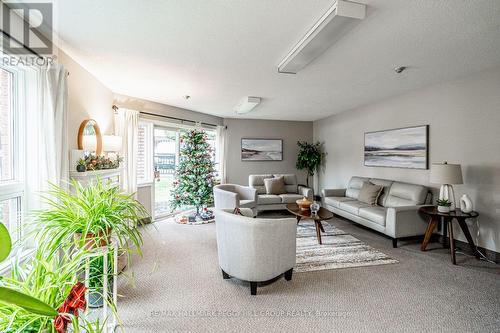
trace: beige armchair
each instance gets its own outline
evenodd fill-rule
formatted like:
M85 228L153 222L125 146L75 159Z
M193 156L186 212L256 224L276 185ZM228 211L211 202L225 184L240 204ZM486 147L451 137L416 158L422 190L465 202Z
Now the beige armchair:
M256 295L258 283L273 280L283 274L286 280L291 280L296 260L296 218L273 219L255 218L234 214L229 210L216 210L216 228L219 264L221 268L224 279L234 278L250 282L251 294Z
M216 210L225 209L246 208L251 208L255 216L256 213L257 201L257 191L254 189L249 187L233 184L222 184L214 187L214 202Z

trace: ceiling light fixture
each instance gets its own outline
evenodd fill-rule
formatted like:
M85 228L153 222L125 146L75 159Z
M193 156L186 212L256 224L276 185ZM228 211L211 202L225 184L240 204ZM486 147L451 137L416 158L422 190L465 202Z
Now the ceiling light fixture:
M349 1L337 0L296 45L292 49L278 65L278 72L281 73L295 74L320 55L338 40L355 25L365 18L366 14L366 5Z
M253 110L256 106L260 104L262 98L258 97L254 97L248 96L249 97L244 97L236 106L234 110L238 114L245 114Z

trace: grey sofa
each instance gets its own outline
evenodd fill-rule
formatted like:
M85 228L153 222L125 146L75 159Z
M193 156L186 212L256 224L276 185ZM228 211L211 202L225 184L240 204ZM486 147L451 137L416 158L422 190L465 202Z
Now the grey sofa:
M257 218L251 218L252 213L250 209L241 208L243 215L248 209L250 217L234 214L230 210L219 210L215 211L217 243L219 263L224 279L234 278L250 282L251 294L256 295L258 282L267 282L283 275L286 280L291 280L296 260L296 218L273 219Z
M222 184L214 187L214 204L216 210L225 209L246 208L252 209L254 215L256 214L257 198L257 191L252 188L234 184Z
M313 190L307 187L298 185L296 174L263 174L261 175L249 175L249 186L257 190L257 211L274 210L279 210L286 209L286 204L290 203L294 203L299 199L306 197L311 201L313 198ZM283 176L287 193L278 195L266 194L266 190L263 179L268 178L278 177Z
M352 177L345 189L323 189L322 194L323 206L330 210L334 213L382 233L392 238L393 242L393 247L397 247L397 242L398 238L424 235L427 225L424 217L419 214L418 209L424 205L431 204L432 196L428 188L424 186L383 179L372 178ZM359 192L364 182L369 182L374 184L383 186L383 191L378 199L377 205L372 206L357 200Z

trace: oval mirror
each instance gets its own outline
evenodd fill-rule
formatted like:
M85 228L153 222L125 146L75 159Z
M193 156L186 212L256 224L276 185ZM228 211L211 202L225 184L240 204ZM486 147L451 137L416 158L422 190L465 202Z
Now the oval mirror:
M102 152L102 138L100 130L98 125L96 121L92 119L85 119L80 125L78 135L78 149L88 151L95 152L99 156Z

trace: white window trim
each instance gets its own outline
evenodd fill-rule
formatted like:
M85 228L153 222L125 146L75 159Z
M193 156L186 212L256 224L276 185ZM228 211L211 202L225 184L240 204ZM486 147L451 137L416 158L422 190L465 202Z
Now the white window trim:
M28 95L26 91L39 90L38 71L36 68L20 66L10 66L0 65L0 68L13 74L12 86L14 118L13 136L14 136L13 148L14 152L13 171L13 180L0 183L0 201L19 198L20 210L18 213L18 220L16 228L18 240L23 238L23 223L26 215L30 208L26 199L27 191L26 163L27 145L27 118L26 114L28 109L34 112L39 111L39 102L37 93ZM33 254L34 250L33 246L28 248L13 248L13 257L0 264L0 275L9 271L12 260L20 262L30 258Z

